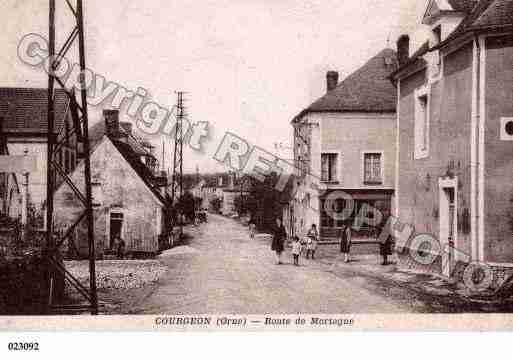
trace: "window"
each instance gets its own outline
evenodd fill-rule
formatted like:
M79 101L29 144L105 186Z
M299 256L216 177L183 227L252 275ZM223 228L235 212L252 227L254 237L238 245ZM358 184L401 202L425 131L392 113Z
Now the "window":
M414 158L419 159L427 157L429 153L429 97L426 89L422 89L416 91L415 115L414 132L415 150L415 154Z
M321 181L326 182L333 182L337 181L337 175L338 155L335 153L322 153L321 156Z
M364 184L382 184L383 180L382 175L382 153L372 153L364 153Z

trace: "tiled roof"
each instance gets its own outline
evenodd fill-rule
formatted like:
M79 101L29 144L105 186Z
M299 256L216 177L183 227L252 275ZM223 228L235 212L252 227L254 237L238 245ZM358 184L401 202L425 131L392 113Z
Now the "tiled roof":
M320 98L299 114L296 119L310 112L395 112L396 108L396 89L387 78L397 67L397 59L395 51L391 49L385 49L372 58L363 66L340 82L337 87Z
M438 46L438 48L452 41L465 33L486 28L487 29L503 28L504 26L513 26L513 0L480 0L473 10L461 23L451 35Z
M467 14L471 12L475 6L477 4L478 0L448 0L449 5L456 11L465 13Z
M118 150L127 162L134 170L148 187L163 204L170 202L168 196L162 196L161 192L154 186L154 182L155 178L152 172L145 164L141 162L140 157L143 155L152 155L142 147L138 140L133 136L129 134L120 126L120 132L125 133L126 136L123 136L118 139L112 137L110 140ZM89 128L89 132L90 146L93 151L105 135L105 125L104 121L99 121Z
M429 48L428 43L425 43L421 49L423 51L421 54L417 53L412 55L409 60L391 76L393 77L403 69L415 62L426 52L440 48L453 41L466 33L478 30L492 30L502 31L506 28L513 29L513 0L481 0L474 5L471 12L465 17L457 28L442 42L433 48ZM458 2L464 2L464 0L458 0ZM470 8L470 3L466 8Z
M496 26L513 25L513 0L496 0L491 2L482 13L479 14L479 15L471 25L471 27L483 27Z
M47 119L47 111L48 107L47 94L47 89L39 88L10 88L4 87L0 89L0 117L3 117L3 131L21 133L25 132L36 133L46 133L48 124ZM63 90L56 88L54 101L55 117L55 122L54 127L56 133L63 126L66 112L68 108L69 99Z

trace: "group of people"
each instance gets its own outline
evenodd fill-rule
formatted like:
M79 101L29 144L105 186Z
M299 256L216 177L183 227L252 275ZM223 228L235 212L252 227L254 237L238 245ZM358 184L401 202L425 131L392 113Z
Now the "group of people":
M314 260L319 238L319 234L317 230L316 224L312 224L311 226L302 238L296 235L293 238L292 248L293 264L299 266L299 259L302 253L305 255L306 259L310 259ZM282 254L284 250L284 244L287 237L287 232L280 218L277 218L275 226L273 230L273 238L271 248L277 255L277 264L282 264ZM350 226L346 225L341 229L339 236L340 251L344 256L344 262L349 262L352 243L352 234ZM382 265L388 265L388 256L392 254L393 241L389 236L384 242L380 242L380 254L383 258ZM250 225L250 235L253 239L255 227Z
M292 250L293 262L297 267L299 264L299 259L301 254L305 255L306 259L310 259L314 260L319 238L319 235L315 224L312 224L311 228L307 231L301 240L297 235L293 237ZM273 231L273 238L271 248L277 254L277 264L282 264L282 254L284 250L284 244L287 237L287 232L280 218L276 218L276 225Z

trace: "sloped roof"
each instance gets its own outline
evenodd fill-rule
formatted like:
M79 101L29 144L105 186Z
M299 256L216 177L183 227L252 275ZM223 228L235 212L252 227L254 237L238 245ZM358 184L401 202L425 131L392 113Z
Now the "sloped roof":
M454 11L462 12L467 14L470 13L478 2L478 0L447 0L447 1Z
M395 51L387 48L383 50L371 59L363 66L348 76L333 89L317 100L299 114L295 119L297 119L310 112L395 112L396 108L396 89L387 78L397 67L397 57Z
M126 142L131 146L133 151L141 155L152 156L150 152L143 146L143 143L149 143L148 141L139 138L129 133L121 126L120 126L118 131L122 134L126 135ZM90 148L94 148L102 139L106 133L104 121L99 121L92 125L89 129L89 134Z
M136 153L133 149L130 144L125 142L126 141L110 138L111 141L127 162L134 170L153 193L163 204L166 204L166 199L161 193L154 185L154 181L155 177L151 170L140 160L140 154Z
M502 31L506 30L513 31L513 0L481 0L476 3L471 0L467 6L467 9L470 8L471 3L475 3L471 10L458 26L446 39L436 46L429 48L429 43L427 51L424 47L422 54L413 54L407 62L391 75L392 78L400 72L400 71L414 63L424 53L428 51L432 51L440 48L457 39L463 35L475 31L485 30L486 31ZM464 2L464 0L456 0L460 2ZM424 43L423 47L427 46Z
M108 137L109 139L127 162L134 170L148 187L163 204L169 203L170 199L168 195L164 196L161 193L154 185L155 177L151 170L143 163L141 162L140 158L142 155L151 156L151 154L143 148L139 140L132 135L128 133L120 126L119 130L122 135L119 138L109 137L105 134L105 125L104 121L99 121L89 128L89 133L90 147L92 152L97 147L104 137Z
M47 115L48 108L47 89L41 88L18 88L2 87L0 90L0 117L3 117L3 132L26 133L38 133L42 134L47 133L47 128L48 124ZM68 109L69 99L65 92L61 88L54 91L55 96L54 99L55 121L54 126L56 133L64 124L65 116Z
M480 27L498 26L513 25L513 0L495 0L488 5L485 10L480 13L472 23L471 27Z

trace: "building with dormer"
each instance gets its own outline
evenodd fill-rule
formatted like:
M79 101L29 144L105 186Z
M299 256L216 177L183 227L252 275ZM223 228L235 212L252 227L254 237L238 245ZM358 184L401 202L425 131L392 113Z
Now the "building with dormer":
M451 0L430 0L421 23L428 28L430 34L419 49L409 52L409 36L402 36L398 42L399 69L391 76L397 85L398 97L397 136L398 148L395 207L396 215L402 223L411 224L417 233L428 233L437 238L442 249L437 258L429 265L432 270L452 276L460 263L478 261L492 268L512 267L513 259L513 13L513 0L489 0L473 1Z
M136 136L129 122L119 122L119 112L115 110L104 110L105 123L98 122L91 130L91 174L96 255L100 258L116 251L116 238L120 237L126 242L126 252L142 255L156 254L160 249L169 243L168 237L172 228L171 217L171 202L167 192L167 174L157 171L158 163L147 141ZM70 228L83 212L83 206L67 183L63 183L55 192L55 228ZM83 220L74 230L67 244L68 254L73 257L86 257L88 253L87 229ZM71 178L77 186L83 186L83 162L80 162L71 174Z

